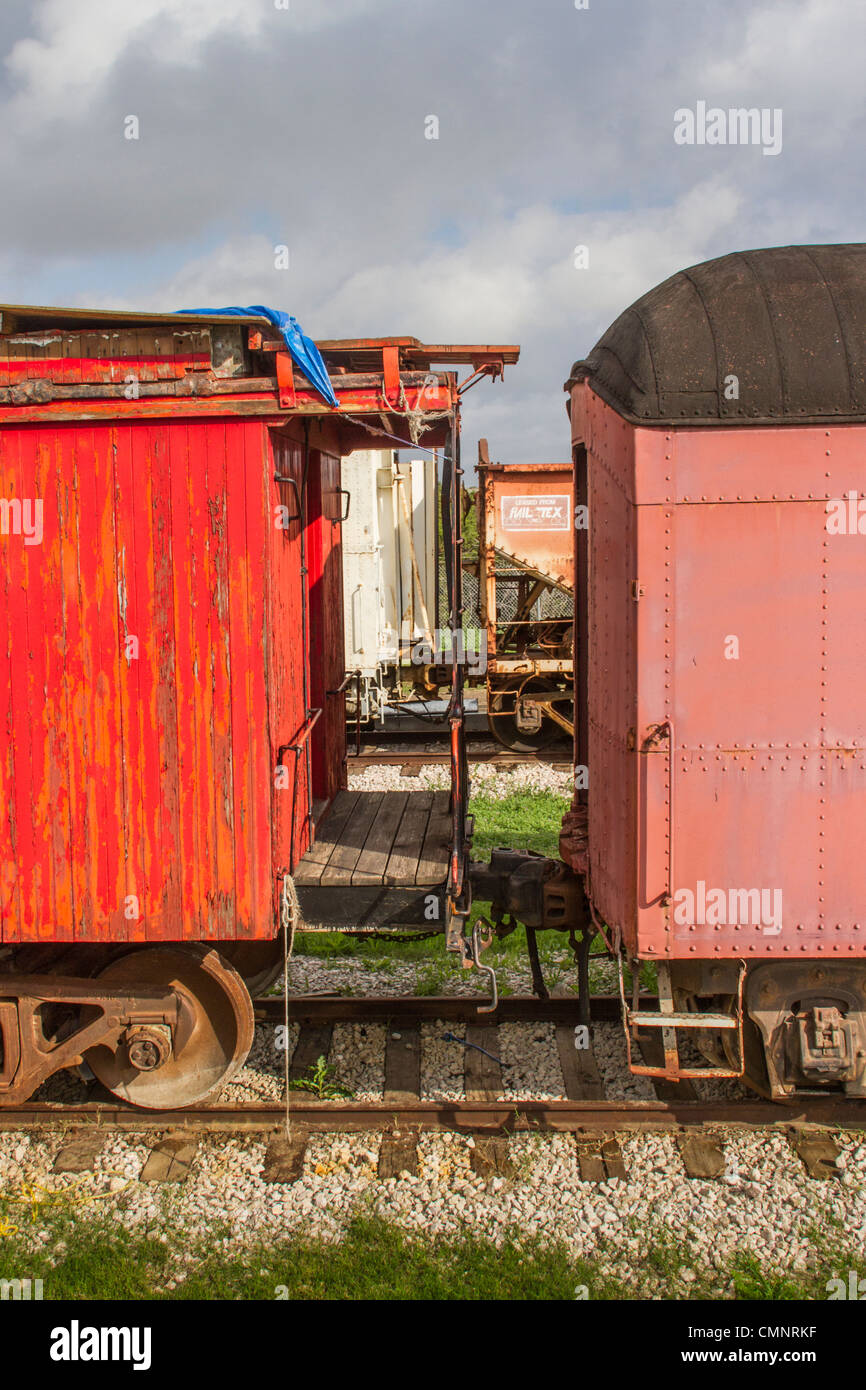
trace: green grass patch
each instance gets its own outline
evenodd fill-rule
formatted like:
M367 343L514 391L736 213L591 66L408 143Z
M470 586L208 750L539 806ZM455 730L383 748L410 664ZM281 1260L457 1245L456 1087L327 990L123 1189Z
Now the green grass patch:
M41 1214L36 1228L47 1236L38 1250L32 1249L25 1230L0 1219L0 1280L42 1279L45 1300L269 1300L376 1301L459 1300L631 1300L657 1297L684 1300L742 1300L751 1301L826 1300L830 1280L866 1274L866 1261L833 1243L833 1251L817 1243L808 1271L779 1271L766 1266L755 1251L742 1250L722 1269L699 1268L669 1231L644 1236L637 1259L605 1242L589 1259L574 1259L563 1242L546 1242L510 1231L500 1246L471 1231L449 1239L410 1234L379 1218L356 1217L338 1242L302 1237L240 1248L223 1228L212 1227L206 1248L194 1249L183 1230L134 1235L108 1217L76 1222L69 1213Z
M475 859L488 860L493 849L499 847L529 851L557 858L559 837L563 816L569 808L569 799L547 791L535 792L523 792L499 799L481 794L473 798L469 809L475 820L472 852Z
M328 1301L377 1300L385 1301L510 1299L525 1300L573 1300L577 1283L616 1295L617 1287L599 1279L587 1264L570 1259L564 1247L516 1236L498 1248L490 1241L469 1234L451 1240L409 1237L386 1221L356 1218L338 1243L312 1239L298 1239L243 1249L222 1247L226 1233L214 1229L206 1252L191 1252L181 1232L166 1241L153 1236L133 1236L118 1224L99 1221L76 1224L55 1216L39 1224L50 1231L50 1243L34 1254L16 1232L0 1238L0 1279L41 1279L46 1300L118 1299L123 1300L273 1300L279 1298Z

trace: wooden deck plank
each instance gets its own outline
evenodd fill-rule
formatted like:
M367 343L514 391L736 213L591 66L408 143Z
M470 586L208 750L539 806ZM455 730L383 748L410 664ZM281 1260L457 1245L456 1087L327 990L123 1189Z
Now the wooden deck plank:
M353 873L385 793L361 793L353 813L343 831L341 840L334 848L320 881L323 886L334 885L351 885Z
M299 862L294 880L304 887L413 887L440 886L447 876L451 829L448 791L390 792L340 792L319 827L315 842Z
M420 855L434 801L434 795L432 791L409 794L408 803L396 835L384 876L384 883L388 885L414 884Z
M451 835L451 814L449 809L450 797L448 792L436 792L419 858L415 880L416 886L438 885L447 875Z
M358 792L339 791L317 831L316 840L298 864L294 881L304 883L318 883L357 805L360 796Z
M399 827L410 795L404 792L392 792L384 794L352 875L352 884L382 883Z

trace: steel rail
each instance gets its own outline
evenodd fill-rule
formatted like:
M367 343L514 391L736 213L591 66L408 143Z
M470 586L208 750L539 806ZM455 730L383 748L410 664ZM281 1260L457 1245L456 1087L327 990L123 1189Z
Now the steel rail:
M385 1101L366 1102L317 1100L293 1092L292 1124L302 1130L334 1132L425 1130L447 1130L470 1133L500 1133L660 1130L714 1126L789 1129L806 1125L858 1130L866 1130L866 1102L837 1099L798 1100L791 1107L757 1099L730 1102L670 1101L531 1100ZM0 1109L0 1131L95 1126L129 1132L193 1130L212 1133L280 1131L285 1125L285 1109L282 1103L206 1106L164 1111L135 1109L112 1100L62 1104L41 1102Z
M347 760L347 767L349 771L378 766L404 766L446 765L450 763L450 751L420 751L414 748L404 752L395 752L390 747L388 751L375 749L357 754L350 754ZM469 763L487 763L507 767L544 765L556 769L570 769L572 765L570 758L564 754L558 757L546 757L541 754L510 752L504 749L491 752L486 752L475 749L470 744L467 750Z
M549 1100L471 1099L441 1101L409 1096L378 1101L320 1100L303 1091L292 1091L292 1121L300 1130L336 1132L438 1130L488 1134L499 1133L664 1130L719 1126L786 1129L807 1125L866 1131L866 1101L834 1096L798 1097L788 1105L754 1097L721 1102L686 1099L628 1101L589 1099ZM127 1132L192 1130L200 1133L279 1132L286 1122L283 1102L205 1105L166 1111L146 1110L127 1105L105 1092L80 1102L32 1102L0 1108L0 1132L24 1128L36 1130L91 1126ZM322 994L289 997L290 1017L294 1022L314 1024L359 1020L409 1024L434 1019L494 1027L499 1023L526 1021L570 1025L579 1023L579 1000L569 997L502 996L495 1014L478 1016L476 995L363 997ZM595 995L590 998L590 1019L597 1022L618 1020L621 1011L618 995ZM258 1023L283 1022L284 998L272 997L254 1001ZM639 1000L643 1009L658 1007L654 995Z
M288 996L289 1011L292 1022L309 1022L393 1020L418 1021L433 1019L465 1021L482 1026L501 1023L549 1021L564 1024L580 1022L578 997L554 996L542 999L532 996L500 996L496 1012L478 1017L478 1004L486 1002L484 996L470 995L372 997L323 994L318 995ZM615 1022L620 1020L620 997L612 995L595 995L590 998L590 1018L595 1021ZM284 1001L282 996L255 999L254 1006L257 1022L272 1021L276 1024L283 1022ZM655 996L645 996L640 1003L648 1010L656 1006Z

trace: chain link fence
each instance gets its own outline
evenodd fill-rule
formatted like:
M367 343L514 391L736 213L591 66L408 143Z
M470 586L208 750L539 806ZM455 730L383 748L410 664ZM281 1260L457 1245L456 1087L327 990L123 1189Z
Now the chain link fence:
M512 563L496 556L497 594L497 609L500 622L508 622L516 616L518 603L518 578L520 573ZM533 621L570 618L573 612L573 600L571 596L557 589L547 589L533 606L531 617ZM479 582L477 574L464 570L463 579L464 625L470 629L479 628L481 624L479 590ZM447 571L445 560L439 559L439 603L440 625L444 626L449 611L448 600Z

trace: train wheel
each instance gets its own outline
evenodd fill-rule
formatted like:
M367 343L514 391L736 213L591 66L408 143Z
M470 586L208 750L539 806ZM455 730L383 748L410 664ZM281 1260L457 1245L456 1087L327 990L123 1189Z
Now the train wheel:
M251 941L226 941L220 943L220 954L241 976L252 998L259 998L273 985L283 972L284 964L284 947L281 936L271 940Z
M253 1041L254 1019L251 998L238 972L210 947L193 943L149 948L132 952L111 963L97 978L108 986L169 987L182 996L188 1023L178 1052L155 1030L140 1030L141 1035L117 1047L116 1051L101 1045L86 1052L85 1059L99 1081L119 1098L148 1109L169 1109L197 1104L232 1079L244 1064Z
M530 679L507 687L488 691L488 724L495 738L509 749L519 752L540 751L566 735L557 723L539 710L539 721L537 728L532 728L531 706L533 693L546 701L556 698L558 706L564 703L564 712L571 718L571 693L563 691L553 684L540 679ZM518 714L518 701L527 701L523 708L530 717L521 718Z

